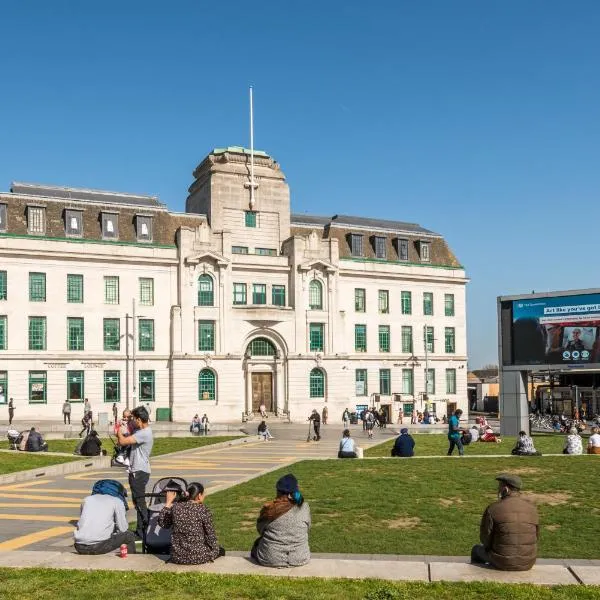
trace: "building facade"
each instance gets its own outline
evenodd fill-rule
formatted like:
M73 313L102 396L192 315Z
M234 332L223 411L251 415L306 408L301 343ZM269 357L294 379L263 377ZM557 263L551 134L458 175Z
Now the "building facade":
M269 411L288 414L292 420L303 421L312 408L329 407L332 421L347 407L378 405L395 417L400 407L406 413L427 408L439 415L457 407L467 410L465 271L441 236L415 224L337 215L331 218L291 214L289 189L279 165L264 152L254 152L254 190L250 195L250 152L238 147L215 149L196 168L183 214L170 211L154 197L17 183L0 196L0 405L13 398L18 418L57 419L66 398L76 404L88 397L95 412L110 412L110 406L148 405L152 409L170 409L174 420L188 420L196 413L207 413L212 421L235 421L264 404Z

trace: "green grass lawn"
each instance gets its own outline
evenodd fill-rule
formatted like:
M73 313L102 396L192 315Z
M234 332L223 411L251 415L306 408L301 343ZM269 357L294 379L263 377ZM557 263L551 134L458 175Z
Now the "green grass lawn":
M310 542L314 552L335 552L446 555L468 555L473 544L478 542L479 524L484 508L497 497L495 477L499 472L510 471L521 475L526 493L536 493L532 498L538 505L542 524L539 557L600 558L597 533L600 528L600 509L597 499L597 483L600 476L600 461L597 456L584 455L575 457L443 458L427 460L350 460L304 461L210 496L206 502L213 512L220 542L227 549L248 550L256 536L255 521L262 504L273 497L275 482L282 474L292 471L298 478L304 495L311 507L313 521Z
M421 456L442 456L446 454L448 449L448 440L446 434L414 434L415 444L415 454ZM465 447L465 455L509 455L516 442L516 437L504 436L500 444L496 443L490 443L476 442ZM532 435L536 449L543 454L558 454L562 453L566 436L565 434L544 433ZM382 444L365 450L364 457L389 457L395 438ZM584 453L587 445L588 436L583 436ZM360 436L356 436L356 442L360 445ZM456 449L453 454L458 454Z
M138 600L180 600L193 599L230 600L332 600L342 598L346 600L429 600L433 598L440 600L496 600L502 598L513 600L590 600L599 598L600 586L570 586L538 587L527 585L508 585L488 583L395 583L378 580L302 579L256 576L234 576L191 573L180 574L164 573L140 573L38 569L0 569L0 582L5 598L34 598L38 600L53 600L58 597L74 600L86 600L91 597L97 600L134 597Z
M43 453L31 454L20 452L9 453L3 452L0 455L0 475L21 471L39 468L73 461L76 457L47 456Z

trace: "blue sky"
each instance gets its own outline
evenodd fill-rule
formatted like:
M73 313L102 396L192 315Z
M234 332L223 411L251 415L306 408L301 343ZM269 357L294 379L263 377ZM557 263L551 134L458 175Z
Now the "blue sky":
M158 195L174 210L182 210L193 167L214 147L248 143L247 86L255 85L255 144L280 162L290 184L294 211L329 215L340 213L413 221L445 235L472 279L468 287L469 350L471 367L496 361L496 295L597 286L596 241L599 218L600 156L600 5L597 1L431 0L384 2L156 2L152 1L54 2L24 0L0 5L0 189L7 190L12 180L83 186Z

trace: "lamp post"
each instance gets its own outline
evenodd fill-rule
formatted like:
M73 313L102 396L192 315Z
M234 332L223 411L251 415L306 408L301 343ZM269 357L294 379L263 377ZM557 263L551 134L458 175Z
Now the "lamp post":
M132 316L128 312L125 317L126 321L126 404L126 408L130 409L130 400L129 367L130 354L129 349L129 340L131 337L132 343L132 390L131 407L136 408L136 394L137 390L136 375L136 328L137 320L145 317L142 315L136 315L136 302L134 297L132 300ZM129 319L132 319L132 330L131 335L129 332Z

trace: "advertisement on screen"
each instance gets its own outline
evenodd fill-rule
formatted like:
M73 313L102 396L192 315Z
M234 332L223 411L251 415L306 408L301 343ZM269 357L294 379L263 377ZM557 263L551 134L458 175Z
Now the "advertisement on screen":
M513 304L513 360L516 365L562 364L569 365L586 365L600 362L600 294L584 294L578 295L516 300Z

